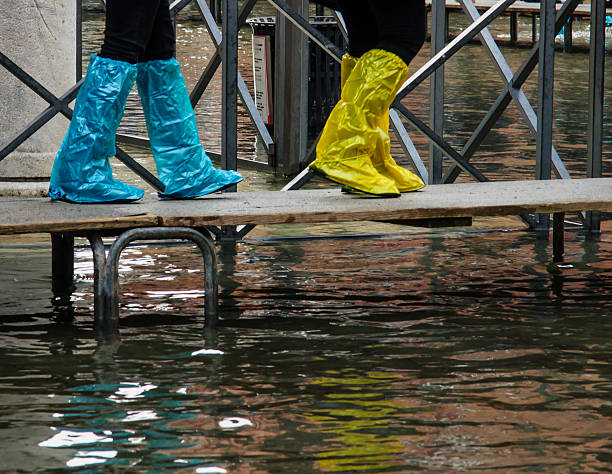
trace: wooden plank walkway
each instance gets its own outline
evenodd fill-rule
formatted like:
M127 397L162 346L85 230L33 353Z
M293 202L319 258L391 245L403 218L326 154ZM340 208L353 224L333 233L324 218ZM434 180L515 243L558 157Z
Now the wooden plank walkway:
M198 227L226 225L247 225L382 220L450 218L568 212L593 210L612 211L612 178L541 181L508 181L431 185L417 192L404 194L398 198L383 199L343 194L337 188L281 192L275 191L216 194L195 200L165 201L150 197L136 203L124 204L77 205L40 198L5 198L0 200L0 234L15 234L49 232L78 232L104 230L118 230L152 226L171 227Z

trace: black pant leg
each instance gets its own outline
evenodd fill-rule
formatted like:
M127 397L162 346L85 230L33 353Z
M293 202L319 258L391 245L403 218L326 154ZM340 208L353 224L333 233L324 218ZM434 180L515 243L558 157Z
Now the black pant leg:
M157 13L153 23L151 36L141 60L141 61L164 60L174 57L176 53L176 36L174 24L169 9L169 0L161 0Z
M427 20L424 0L367 0L374 15L374 19L377 25L378 35L377 48L392 52L399 56L406 64L410 63L423 45L426 35Z
M161 1L162 0L106 0L106 20L103 44L99 56L127 62L134 64L138 62L143 55L150 40L153 27Z
M379 35L378 32L378 25L374 20L374 15L367 0L339 0L339 7L346 25L349 40L348 49L351 56L358 58L366 52L377 47Z
M352 56L357 57L372 49L382 49L397 54L407 65L414 58L422 46L426 35L426 13L424 0L339 0L342 14L346 23L349 40L349 52Z

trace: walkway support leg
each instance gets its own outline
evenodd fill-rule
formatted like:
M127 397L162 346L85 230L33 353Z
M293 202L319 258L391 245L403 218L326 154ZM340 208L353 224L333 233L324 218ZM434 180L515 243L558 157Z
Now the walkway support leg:
M431 127L437 134L441 136L443 132L444 114L444 66L440 66L433 74L431 78L430 93L430 119ZM432 56L442 50L446 41L445 23L446 11L445 2L438 1L432 3L431 14L431 42ZM429 184L437 184L442 181L443 155L438 148L431 144L429 145Z
M604 77L605 55L605 3L601 2L591 2L591 14L589 76L589 117L587 178L597 178L602 176L602 154L604 103ZM600 229L601 214L596 211L586 213L585 230L592 233L599 233Z
M100 233L96 232L87 234L93 254L94 286L94 326L96 331L111 333L117 331L118 326L112 326L106 327L105 324L107 321L104 314L108 314L108 307L106 307L106 300L103 285L104 275L106 268L107 261L105 248Z
M52 249L52 288L53 296L60 301L69 298L74 289L74 236L70 234L58 233L51 233Z
M564 231L565 213L553 213L553 262L558 263L563 261L564 251Z
M541 0L539 63L539 72L538 76L539 84L537 113L536 158L536 180L551 180L552 162L552 148L553 106L554 74L555 8L555 0ZM535 231L548 232L549 224L549 214L537 214Z

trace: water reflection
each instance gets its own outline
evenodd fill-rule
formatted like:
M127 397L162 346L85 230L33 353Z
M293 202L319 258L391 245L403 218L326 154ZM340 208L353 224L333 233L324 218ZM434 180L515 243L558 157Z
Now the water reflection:
M202 293L196 298L157 300L153 291L174 284L181 292L200 291L202 272L192 267L198 253L189 246L127 248L121 287L122 341L94 341L91 330L91 269L80 261L79 300L72 325L49 322L43 317L2 319L0 382L3 403L0 412L4 442L25 446L9 459L9 466L22 466L26 455L33 470L50 466L96 469L181 470L188 472L264 472L458 470L600 470L610 463L612 452L609 442L610 366L609 318L612 305L611 242L568 238L567 266L551 270L544 242L522 232L392 234L378 239L254 239L223 249L229 260L221 265L223 322L218 332L202 333ZM163 278L178 269L172 283Z

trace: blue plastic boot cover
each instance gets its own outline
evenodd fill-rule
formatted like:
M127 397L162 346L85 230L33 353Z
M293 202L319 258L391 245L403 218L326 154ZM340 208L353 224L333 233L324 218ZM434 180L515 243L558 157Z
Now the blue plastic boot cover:
M135 66L125 62L104 58L94 55L91 59L84 82L78 93L72 119L65 137L55 159L51 175L49 193L50 198L77 203L127 202L140 199L143 195L143 191L113 178L109 158L116 154L115 139L116 133L123 114L128 95L134 84L137 72Z
M238 172L215 169L211 161L200 142L194 111L190 101L185 82L180 72L180 67L175 58L167 60L156 60L137 64L138 70L137 83L145 115L150 142L157 169L158 177L165 187L165 191L159 195L163 198L184 199L209 194L240 182L243 178Z

